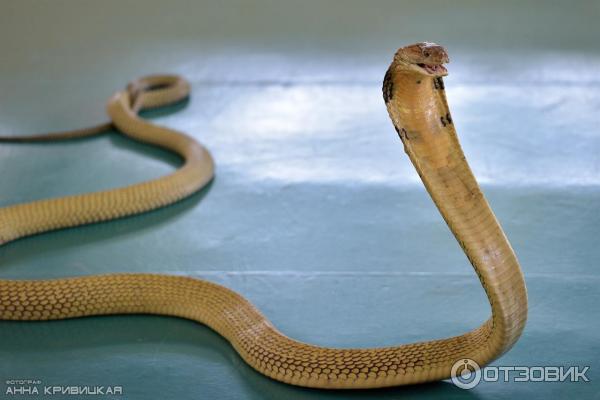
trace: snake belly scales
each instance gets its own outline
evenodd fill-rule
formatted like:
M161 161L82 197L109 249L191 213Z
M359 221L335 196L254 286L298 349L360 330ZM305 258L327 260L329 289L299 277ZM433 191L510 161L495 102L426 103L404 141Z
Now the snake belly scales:
M392 347L343 349L322 347L299 342L282 334L250 303L239 294L218 284L189 277L139 273L101 275L45 280L0 280L0 318L5 320L38 321L111 314L158 314L186 318L205 324L227 339L243 359L256 370L276 380L295 385L318 388L372 388L421 383L450 378L452 365L458 360L469 358L483 366L509 350L522 333L527 317L527 292L517 258L471 171L460 146L448 107L442 77L448 74L444 64L450 61L444 48L433 43L423 42L399 48L384 78L383 95L390 117L407 153L435 204L474 268L490 302L492 316L475 330L459 336ZM187 135L149 123L138 117L138 111L176 102L188 97L190 85L179 76L157 75L138 79L109 99L107 107L110 123L86 129L52 134L0 139L4 141L37 141L66 139L94 135L112 127L133 139L174 152L183 159L182 166L170 175L118 189L0 207L0 245L38 233L129 216L172 204L198 191L212 180L214 168L212 157L203 146Z

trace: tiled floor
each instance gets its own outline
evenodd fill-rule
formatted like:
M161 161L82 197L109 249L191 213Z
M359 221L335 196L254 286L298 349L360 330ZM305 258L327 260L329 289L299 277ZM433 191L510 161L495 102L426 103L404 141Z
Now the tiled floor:
M19 241L0 249L0 278L45 278L130 271L184 274L217 281L246 295L287 335L312 343L331 346L383 346L462 333L485 320L490 310L474 273L419 182L388 120L380 90L382 76L396 47L425 38L446 45L452 58L446 84L452 115L468 158L521 260L529 289L531 318L520 342L494 365L589 365L589 383L483 383L468 392L449 383L357 393L317 391L285 386L260 375L244 364L227 342L205 327L186 320L148 316L118 316L45 323L0 323L0 395L6 394L6 379L33 378L51 384L123 385L127 398L287 399L300 398L599 398L600 210L600 55L599 2L570 2L568 6L538 2L420 2L376 1L231 2L207 4L179 1L0 1L0 131L5 135L81 127L104 120L104 99L131 79L151 72L183 73L193 84L193 97L184 105L146 115L155 121L192 134L212 150L218 166L216 179L206 191L169 208L125 220L47 234ZM131 141L114 132L86 140L52 144L0 145L0 205L113 187L158 176L177 166L175 157Z

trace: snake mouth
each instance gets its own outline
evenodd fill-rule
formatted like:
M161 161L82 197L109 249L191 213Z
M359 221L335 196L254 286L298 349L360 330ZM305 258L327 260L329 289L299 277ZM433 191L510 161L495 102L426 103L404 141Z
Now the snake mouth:
M427 74L435 76L445 76L449 73L448 72L445 66L441 64L431 64L417 63L417 66L426 72Z

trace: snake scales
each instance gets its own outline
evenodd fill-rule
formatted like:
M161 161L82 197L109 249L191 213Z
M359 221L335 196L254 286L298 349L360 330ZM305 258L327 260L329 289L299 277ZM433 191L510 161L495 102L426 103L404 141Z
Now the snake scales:
M443 64L449 61L445 48L431 43L418 43L398 50L385 76L383 93L388 112L410 158L430 195L476 271L491 305L492 317L478 328L461 336L384 348L346 349L324 348L296 341L283 335L251 304L240 295L220 285L193 278L153 274L114 274L50 280L0 280L0 318L7 320L48 320L107 314L147 313L168 315L191 319L207 325L225 337L248 364L265 375L290 384L320 388L369 388L420 383L448 378L453 364L459 359L468 357L483 365L503 354L517 341L525 325L527 313L527 294L519 264L510 245L473 176L460 146L448 108L442 78L447 72ZM0 209L0 244L42 232L118 218L166 206L198 191L212 179L214 166L209 152L193 139L181 133L145 122L137 116L138 111L175 102L189 95L189 84L177 76L151 76L136 81L109 99L107 109L112 123L82 130L15 139L19 141L61 139L93 135L113 126L131 138L167 149L181 156L184 161L182 167L165 177L119 189L8 206Z

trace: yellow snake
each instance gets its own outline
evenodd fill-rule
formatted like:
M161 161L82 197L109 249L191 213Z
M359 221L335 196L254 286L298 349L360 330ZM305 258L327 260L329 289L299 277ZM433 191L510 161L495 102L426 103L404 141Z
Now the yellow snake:
M476 271L491 305L492 317L478 328L461 336L384 348L344 349L319 347L294 340L282 334L251 304L240 295L222 286L203 280L186 277L154 274L114 274L50 280L0 280L0 318L7 320L48 320L107 314L151 313L187 318L207 325L226 338L245 361L258 371L274 379L291 384L319 388L370 388L419 383L449 378L454 362L464 358L472 359L484 366L511 348L523 331L527 314L527 294L521 270L512 248L482 193L467 163L459 143L447 104L442 77L448 74L443 64L449 61L445 48L426 42L403 47L397 51L384 79L383 93L388 112L410 158L430 195ZM165 177L119 189L8 206L0 209L0 244L42 232L84 224L105 221L162 207L188 196L205 186L213 177L213 161L208 151L193 139L181 133L145 122L136 115L138 111L171 103L186 97L189 92L188 82L176 76L151 76L136 81L109 99L107 109L112 123L84 130L24 138L20 140L41 140L80 137L98 133L112 125L131 138L167 149L181 156L184 161L182 167Z

